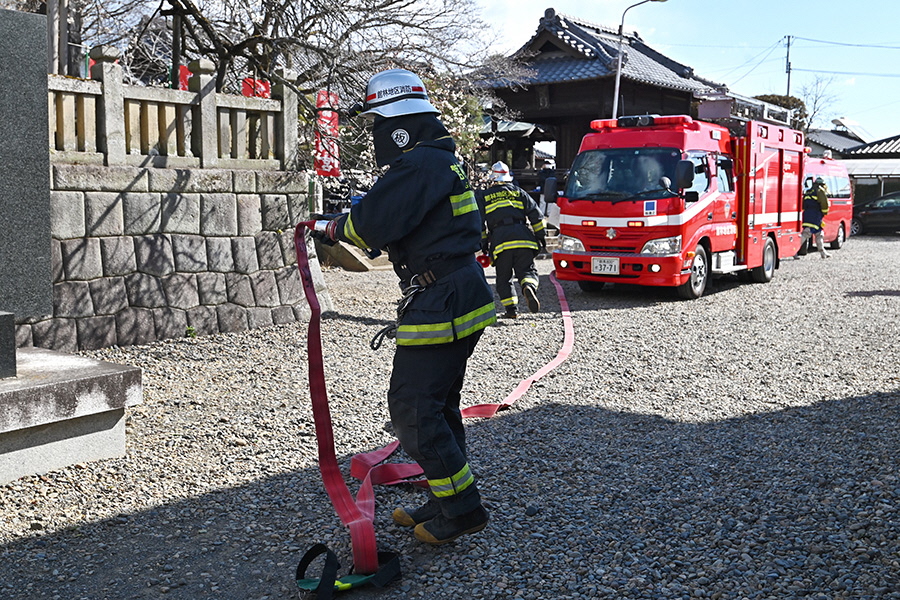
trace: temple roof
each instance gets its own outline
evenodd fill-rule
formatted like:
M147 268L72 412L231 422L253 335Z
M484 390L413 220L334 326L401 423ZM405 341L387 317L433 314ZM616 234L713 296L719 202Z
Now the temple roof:
M532 73L523 83L534 85L599 79L614 76L617 64L619 40L617 30L558 13L551 8L546 10L534 35L516 54L524 59ZM709 93L723 86L696 76L692 69L665 56L646 45L636 33L624 33L623 38L623 55L622 78L654 86L688 92Z

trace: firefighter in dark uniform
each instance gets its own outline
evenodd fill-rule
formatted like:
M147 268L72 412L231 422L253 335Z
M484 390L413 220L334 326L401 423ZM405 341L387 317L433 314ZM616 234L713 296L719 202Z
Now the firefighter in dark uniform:
M829 209L829 203L825 183L823 177L817 177L813 183L803 196L803 230L801 236L801 249L806 244L810 237L814 237L817 248L821 258L829 258L830 254L825 251L824 244L824 234L822 222Z
M422 468L429 485L428 502L415 509L396 508L392 517L400 524L415 527L414 535L424 543L441 544L484 528L488 521L466 452L466 438L459 407L467 361L486 327L496 322L493 294L475 257L480 242L480 217L473 189L454 154L455 143L439 119L420 78L410 71L395 68L372 76L360 114L372 119L376 161L381 166L391 165L361 201L333 220L317 220L314 230L326 238L351 243L362 248L386 249L404 292L398 308L395 352L387 402L393 427L402 447Z
M534 260L541 248L545 247L545 232L542 214L529 194L512 183L512 177L506 164L498 161L492 167L490 178L496 183L487 189L477 193L479 208L482 214L482 251L491 255L496 272L496 290L505 309L504 318L518 318L518 299L512 282L513 274L519 282L530 312L540 311L540 304L536 294L539 282Z

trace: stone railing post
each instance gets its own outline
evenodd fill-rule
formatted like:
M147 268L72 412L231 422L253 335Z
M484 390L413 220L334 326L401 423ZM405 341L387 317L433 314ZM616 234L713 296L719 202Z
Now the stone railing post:
M105 154L105 164L108 166L125 164L126 152L126 143L123 76L121 66L115 62L120 58L121 52L113 46L98 46L91 49L90 56L96 63L91 70L91 78L102 82L103 90L98 111L98 149Z
M199 108L193 120L192 145L194 156L199 157L203 168L209 168L217 165L219 158L219 134L217 120L217 113L215 79L213 75L216 71L215 64L207 59L198 59L190 62L188 67L192 74L188 83L189 91L198 94Z
M283 170L296 170L298 165L298 154L297 150L298 140L298 98L296 92L289 86L279 82L274 87L272 96L281 100L281 111L276 127L278 143L277 150L281 158ZM275 74L285 81L293 83L297 80L297 72L285 69L278 69Z

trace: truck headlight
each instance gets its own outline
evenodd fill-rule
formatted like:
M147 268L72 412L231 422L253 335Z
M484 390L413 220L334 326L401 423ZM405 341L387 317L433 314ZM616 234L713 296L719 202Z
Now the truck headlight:
M585 248L583 244L579 239L569 236L559 235L557 239L559 252L584 252Z
M682 235L672 237L656 239L648 241L641 250L641 254L664 255L671 255L680 254L682 247Z

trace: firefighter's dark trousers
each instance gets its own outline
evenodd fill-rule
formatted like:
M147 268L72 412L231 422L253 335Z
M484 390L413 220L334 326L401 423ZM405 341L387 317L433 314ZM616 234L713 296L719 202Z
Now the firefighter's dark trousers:
M496 290L503 306L508 309L517 307L518 298L512 282L513 274L522 286L528 284L533 285L537 290L539 282L538 274L534 262L537 252L529 248L515 248L513 249L505 250L499 254L494 262L496 277Z
M482 332L478 331L474 334L451 343L425 346L396 346L388 396L388 404L393 427L402 447L422 468L430 486L431 493L436 497L445 516L451 518L470 512L482 504L480 496L467 462L465 432L459 407L467 360L471 355Z

